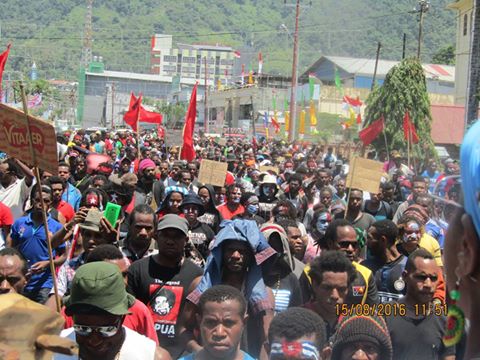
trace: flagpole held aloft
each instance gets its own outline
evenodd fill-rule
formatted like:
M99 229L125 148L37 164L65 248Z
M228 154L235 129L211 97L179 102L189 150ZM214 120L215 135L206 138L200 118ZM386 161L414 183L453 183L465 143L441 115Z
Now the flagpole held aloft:
M22 99L23 108L25 116L26 122L26 128L29 146L29 150L31 154L33 160L33 164L35 169L34 174L36 178L36 183L40 197L40 201L42 209L42 219L48 248L49 260L49 265L51 273L54 291L55 300L57 312L61 312L61 307L60 298L58 294L58 289L52 248L48 226L47 215L45 209L45 205L42 194L41 181L37 160L36 154L33 148L33 142L32 135L30 127L30 120L28 114L28 108L24 85L23 86L23 82L20 82L20 87Z

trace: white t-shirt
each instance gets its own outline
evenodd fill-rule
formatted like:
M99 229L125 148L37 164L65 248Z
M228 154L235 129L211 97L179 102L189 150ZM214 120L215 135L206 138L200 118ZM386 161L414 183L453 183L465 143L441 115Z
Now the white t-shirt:
M21 179L18 179L12 184L5 189L0 183L0 201L5 205L10 208L14 221L21 217L24 212L24 206L25 202L29 196L31 189L35 182L35 178L32 183L32 184L29 188L25 182L25 178Z
M156 346L154 341L124 326L125 334L125 339L120 351L120 354L117 360L153 360L155 356ZM61 331L60 336L76 342L75 332L72 327ZM60 354L55 354L53 360L81 360L79 357Z

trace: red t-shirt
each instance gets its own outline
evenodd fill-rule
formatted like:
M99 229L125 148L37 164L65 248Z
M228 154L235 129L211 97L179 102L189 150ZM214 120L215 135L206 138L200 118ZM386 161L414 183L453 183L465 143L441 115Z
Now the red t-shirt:
M75 212L73 208L68 202L61 200L58 205L57 204L56 210L64 216L67 222L69 222L74 218L75 214Z
M136 332L149 338L154 341L158 346L158 339L156 331L155 331L153 319L151 313L145 304L138 300L135 300L135 302L129 309L130 314L127 314L123 323L124 326ZM72 327L74 323L72 317L65 314L65 307L63 307L60 314L64 317L65 321L64 330Z
M241 205L240 204L236 210L232 212L227 206L227 204L223 204L218 206L217 209L220 213L223 219L227 220L231 220L234 216L244 213L245 210L243 206Z
M10 226L12 225L14 221L13 218L12 213L9 207L8 207L4 204L1 201L0 203L0 227L6 226Z

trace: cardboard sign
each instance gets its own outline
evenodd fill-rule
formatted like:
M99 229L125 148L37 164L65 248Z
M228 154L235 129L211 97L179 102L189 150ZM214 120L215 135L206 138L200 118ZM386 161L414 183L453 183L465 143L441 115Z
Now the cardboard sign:
M272 166L259 166L260 173L261 172L273 172L278 175L279 174L279 170L278 167Z
M356 188L367 192L378 193L381 180L384 174L383 167L383 163L359 157L355 157L351 163L349 173L346 180L346 186L350 188Z
M208 160L205 159L201 162L198 179L200 183L205 184L209 184L215 186L224 186L227 172L227 163Z
M34 156L30 151L27 129L27 122L24 112L0 103L0 149L9 155L7 156L19 159L28 164L34 164ZM41 169L54 174L58 174L58 165L56 136L54 128L52 125L38 118L29 115L30 125L30 129L36 161L36 165Z

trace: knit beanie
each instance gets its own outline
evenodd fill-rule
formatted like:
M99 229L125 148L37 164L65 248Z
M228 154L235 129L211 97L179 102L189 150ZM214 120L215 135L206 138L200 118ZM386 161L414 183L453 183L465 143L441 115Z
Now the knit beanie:
M391 360L393 355L393 350L389 333L385 320L381 317L375 315L373 316L354 316L344 317L339 324L333 340L333 346L331 360L340 360L341 353L345 345L356 342L367 341L376 344L380 349L379 359L386 360Z

